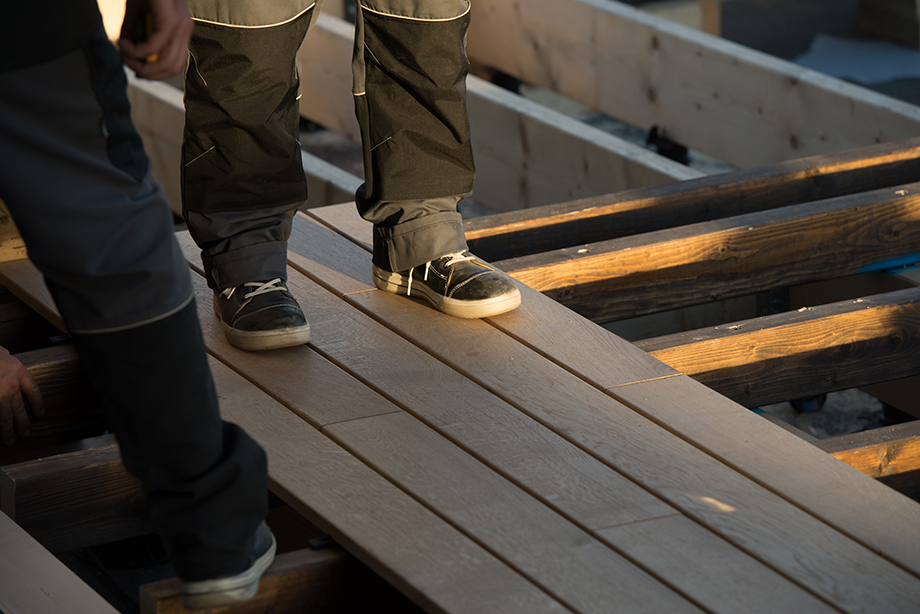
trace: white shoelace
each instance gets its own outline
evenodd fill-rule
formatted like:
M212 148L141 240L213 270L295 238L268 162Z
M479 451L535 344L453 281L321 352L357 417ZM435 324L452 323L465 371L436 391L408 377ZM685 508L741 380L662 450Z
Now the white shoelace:
M256 289L248 292L244 295L243 299L246 300L258 295L276 291L284 291L283 281L279 277L265 283L253 282L249 282L242 284L242 286L254 288ZM234 294L236 287L222 290L221 295L228 299Z
M445 264L445 266L450 267L456 264L473 259L475 257L469 253L458 252L445 255L441 258L450 258ZM411 296L411 288L412 284L414 267L409 272L409 276L407 290L407 296ZM431 265L431 261L425 263L425 270L423 278L423 281L427 281L429 272Z

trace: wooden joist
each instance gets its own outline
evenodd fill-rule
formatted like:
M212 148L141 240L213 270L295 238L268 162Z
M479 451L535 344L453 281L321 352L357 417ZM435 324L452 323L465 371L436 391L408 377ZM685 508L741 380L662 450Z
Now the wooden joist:
M152 533L154 528L142 512L140 497L141 484L126 472L113 436L89 449L0 467L0 500L4 512L13 519L51 552L61 552Z
M635 342L637 346L672 367L747 407L754 407L920 374L920 298L920 289L916 288L838 303L817 306L761 318Z
M514 277L595 321L608 321L818 280L853 274L905 258L916 258L920 250L920 184L911 184L876 190L591 244L501 261L497 265Z
M46 412L42 417L31 416L31 431L29 435L19 438L16 444L0 449L0 459L15 454L18 450L30 447L34 441L69 441L98 435L107 429L108 421L102 404L95 390L88 380L73 346L62 345L17 354L16 358L30 371L38 384L45 402Z
M117 610L113 607L6 515L0 512L0 610L7 614L116 614Z
M788 161L770 166L732 172L556 204L527 210L503 213L465 221L466 236L472 251L483 258L493 261L713 220L790 205L920 181L920 138Z
M737 166L745 168L920 135L920 110L916 107L634 9L622 3L605 0L522 0L515 2L484 0L472 4L472 21L468 38L470 58L533 84L549 88L645 130L657 125L663 136Z
M299 614L306 612L313 614L371 611L382 614L413 614L423 612L391 588L341 548L332 547L316 551L307 549L279 554L271 567L261 580L258 594L253 600L232 609L234 614ZM182 614L188 612L181 604L180 582L175 578L141 586L140 594L140 614Z

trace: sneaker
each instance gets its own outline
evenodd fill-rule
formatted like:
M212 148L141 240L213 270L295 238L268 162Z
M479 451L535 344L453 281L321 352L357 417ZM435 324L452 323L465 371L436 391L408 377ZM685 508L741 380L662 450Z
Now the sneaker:
M450 254L403 272L390 272L375 265L372 270L376 287L382 290L406 296L421 296L431 303L436 309L450 315L467 319L489 317L512 310L519 306L521 299L520 292L511 277L465 251Z
M310 338L310 327L299 305L280 278L265 282L249 282L214 294L214 311L221 321L228 340L232 345L244 350L265 350L306 344Z
M201 581L181 582L181 592L184 606L188 609L206 609L242 603L250 600L256 595L261 577L274 561L276 550L276 540L264 521L256 531L255 560L251 566L239 574Z

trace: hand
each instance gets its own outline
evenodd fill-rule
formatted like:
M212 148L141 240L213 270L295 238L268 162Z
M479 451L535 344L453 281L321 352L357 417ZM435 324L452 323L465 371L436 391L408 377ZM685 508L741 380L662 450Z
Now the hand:
M0 437L6 445L14 444L17 436L25 436L29 434L31 425L26 407L27 403L37 417L45 414L44 401L37 384L30 372L14 357L4 348L0 347Z
M185 0L127 0L125 14L118 45L124 63L135 72L138 77L151 80L158 80L178 74L183 71L187 63L188 46L194 26ZM148 12L153 17L153 27L145 42L137 40L136 25L144 21Z

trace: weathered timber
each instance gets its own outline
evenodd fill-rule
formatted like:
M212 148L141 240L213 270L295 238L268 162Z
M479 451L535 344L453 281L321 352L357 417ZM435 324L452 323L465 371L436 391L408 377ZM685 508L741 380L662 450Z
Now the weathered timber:
M851 466L875 478L916 501L920 501L920 420L906 423L828 439L817 443L818 447Z
M113 442L94 448L7 466L0 469L0 500L3 510L51 552L61 552L152 533L155 529L143 514L140 504L141 484L127 473L121 461L118 446Z
M72 345L62 345L16 354L16 358L29 370L38 384L45 402L46 413L40 418L30 414L31 428L29 435L17 438L17 444L0 447L0 465L20 457L30 448L51 443L73 441L101 434L108 426L108 421L98 395L88 379Z
M745 406L753 407L920 374L920 289L915 288L799 310L700 330L696 330L636 342L636 346L672 367Z
M484 0L473 3L468 49L471 58L530 83L554 89L582 103L646 130L656 125L663 136L691 148L705 152L732 165L745 168L920 135L920 108L727 41L647 14L618 2L602 0Z
M845 196L671 229L501 261L495 264L524 283L593 320L601 322L713 301L877 268L894 259L915 257L920 251L920 183Z
M465 221L464 226L471 251L489 261L499 260L754 212L920 181L920 138L798 159L769 166L726 173L512 212L503 213Z
M21 236L4 202L0 198L0 261L23 259L28 257L26 248Z
M316 551L308 549L279 554L260 582L258 594L251 601L232 608L233 614L299 614L306 612L313 614L330 614L346 612L373 612L383 614L413 614L423 612L341 548L332 547ZM180 581L175 578L140 586L140 614L180 614L188 611L181 605Z
M112 606L5 514L0 513L0 610L7 614L55 614L59 613L78 614L118 614Z
M815 445L829 454L868 475L877 478L899 474L920 469L920 421L912 421L906 423L845 435L819 441Z

